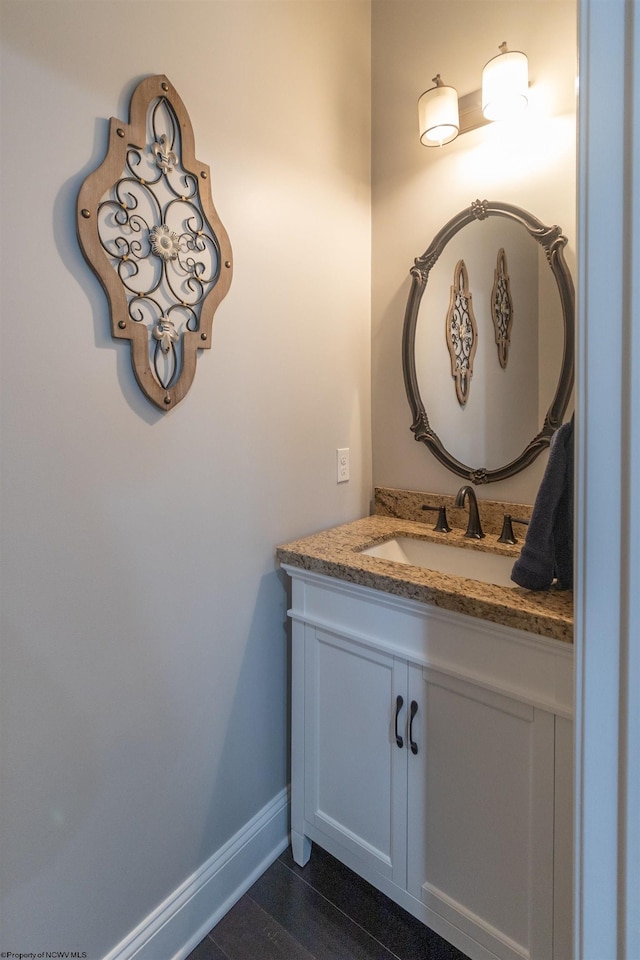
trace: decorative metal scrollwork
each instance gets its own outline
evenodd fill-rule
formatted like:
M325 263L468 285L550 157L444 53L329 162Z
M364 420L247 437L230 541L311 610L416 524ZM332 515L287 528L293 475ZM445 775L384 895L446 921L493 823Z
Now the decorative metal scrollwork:
M495 333L495 340L498 350L498 356L501 367L505 369L507 365L513 319L513 308L505 249L500 248L497 258L491 302L491 311Z
M85 257L102 282L110 304L112 337L130 340L133 372L144 394L163 411L173 408L186 395L194 378L198 349L210 349L213 315L229 289L232 273L231 246L211 199L209 167L195 159L193 131L184 104L165 75L143 79L131 97L129 125L111 118L107 156L101 165L85 179L78 196L77 234Z
M473 362L477 347L477 326L473 310L471 294L469 290L468 274L464 260L459 260L454 271L454 281L451 288L450 303L446 319L446 339L451 361L451 372L454 379L457 398L461 407L467 404L473 372Z

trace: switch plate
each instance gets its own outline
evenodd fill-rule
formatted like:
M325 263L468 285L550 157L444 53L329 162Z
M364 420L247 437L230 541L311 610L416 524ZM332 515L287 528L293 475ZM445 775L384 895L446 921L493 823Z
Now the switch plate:
M336 450L337 483L340 483L349 481L350 477L349 448L341 448Z

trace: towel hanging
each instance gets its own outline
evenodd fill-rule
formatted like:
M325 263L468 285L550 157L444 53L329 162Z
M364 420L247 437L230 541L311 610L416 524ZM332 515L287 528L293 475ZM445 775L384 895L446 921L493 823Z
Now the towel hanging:
M559 428L552 439L547 466L537 495L522 551L512 570L511 579L521 586L531 590L544 590L549 588L556 578L558 589L573 589L573 518L574 456L574 415L571 420Z

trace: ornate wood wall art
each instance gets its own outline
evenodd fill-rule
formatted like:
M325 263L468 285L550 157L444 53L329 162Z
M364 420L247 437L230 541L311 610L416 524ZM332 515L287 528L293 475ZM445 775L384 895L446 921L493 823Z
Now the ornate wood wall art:
M491 304L491 311L495 333L495 340L498 350L498 356L501 367L505 369L507 365L513 319L513 308L505 249L501 248L498 253L493 286Z
M80 190L77 205L77 232L82 252L102 284L109 302L113 338L130 340L133 371L144 394L161 410L170 410L185 397L194 379L198 349L210 349L214 311L229 290L232 276L232 254L228 235L216 212L211 195L209 167L196 159L192 126L184 104L166 75L148 77L135 88L130 103L130 122L126 124L115 118L110 119L108 151L102 164L86 178Z
M451 372L454 379L457 398L460 405L464 406L468 400L473 370L473 362L477 347L477 326L473 310L472 299L469 289L468 274L464 260L459 260L454 271L454 280L451 290L450 302L446 319L446 338L451 361Z

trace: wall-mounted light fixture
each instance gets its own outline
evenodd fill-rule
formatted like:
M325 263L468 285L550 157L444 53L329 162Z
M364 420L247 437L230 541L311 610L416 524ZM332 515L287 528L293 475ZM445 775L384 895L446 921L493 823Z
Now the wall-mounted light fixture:
M508 51L506 41L499 45L500 53L489 61L483 68L482 81L482 111L485 118L491 121L510 119L525 109L528 103L528 60L525 54L519 51Z
M508 51L506 41L499 45L500 53L488 62L483 69L482 88L460 98L454 88L443 83L439 73L433 80L434 86L421 95L418 102L420 142L426 146L440 146L453 140L459 135L494 121L510 119L527 107L528 99L528 60L525 54L519 51Z
M457 137L459 132L459 116L457 91L452 87L444 84L439 73L433 79L434 86L423 93L418 101L420 133L420 139L424 146L440 146L451 141Z

